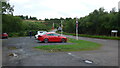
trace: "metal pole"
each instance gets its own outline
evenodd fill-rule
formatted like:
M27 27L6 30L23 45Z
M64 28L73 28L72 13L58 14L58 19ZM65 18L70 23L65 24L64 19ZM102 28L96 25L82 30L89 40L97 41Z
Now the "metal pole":
M63 32L62 27L62 19L61 21L61 37Z
M54 27L54 21L53 23L53 29Z
M76 40L78 40L78 18L76 16Z
M54 30L54 21L53 23L52 30Z
M116 38L117 36L117 31L116 33Z

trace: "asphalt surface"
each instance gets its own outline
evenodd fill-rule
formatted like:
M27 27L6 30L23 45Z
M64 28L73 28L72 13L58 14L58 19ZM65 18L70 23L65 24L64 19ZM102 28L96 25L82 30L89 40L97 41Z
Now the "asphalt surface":
M53 45L64 44L68 44L75 45L72 43L43 43L39 43L32 37L33 38L25 37L18 37L20 38L15 38L3 39L2 42L3 42L2 47L3 45L2 50L3 51L2 53L3 59L2 57L3 62L2 66L118 66L118 40L111 40L99 39L87 38L83 37L79 37L79 39L84 40L95 42L99 43L103 45L99 50L90 51L86 51L70 52L56 52L52 53L37 49L33 48L37 46L48 45ZM16 56L10 56L11 53L14 53L18 55ZM90 61L94 63L86 63L85 60L89 60ZM69 36L65 35L65 36L73 38L75 38L75 36Z
M2 40L0 38L0 67L2 67Z

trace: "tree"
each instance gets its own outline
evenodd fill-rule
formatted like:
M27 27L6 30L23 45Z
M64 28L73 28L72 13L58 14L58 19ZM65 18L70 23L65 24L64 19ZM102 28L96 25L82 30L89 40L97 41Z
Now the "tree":
M37 20L37 18L35 17L31 17L31 15L29 19L32 20Z
M28 20L28 14L26 17L26 20Z
M111 9L113 10L110 11L110 13L115 13L116 12L116 8L115 7Z
M65 19L61 17L60 20L64 20Z
M118 33L119 36L120 32L120 25L119 21L120 15L120 9L118 13L117 11L116 13L115 8L112 9L110 13L106 12L108 11L103 11L106 9L102 8L99 8L97 11L97 9L92 12L88 15L84 17L81 17L79 20L79 31L77 31L81 34L85 34L98 35L110 35L111 31L111 30L115 29L113 30L118 30L119 35ZM64 26L64 31L66 32L75 33L75 23L72 23L75 21L70 21L73 19L66 18L65 20L66 24ZM73 20L75 20L74 18Z
M69 20L70 21L67 20L65 21L63 30L66 32L70 33L74 33L75 31L75 20L71 20L73 19Z
M4 15L6 14L2 15L2 26L3 32L9 32L7 33L14 32L18 32L23 29L22 28L21 26L23 25L21 25L22 19L19 17L14 16L10 15Z
M22 30L21 25L22 19L21 18L17 16L13 16L13 11L14 11L13 7L15 6L10 7L12 6L7 2L2 2L2 28L3 32L7 32L8 33L13 32L17 32L21 30Z
M45 18L45 21L48 21L50 19Z
M12 6L8 3L6 2L2 2L2 14L12 14L13 16L13 14L14 8L13 10L14 6Z

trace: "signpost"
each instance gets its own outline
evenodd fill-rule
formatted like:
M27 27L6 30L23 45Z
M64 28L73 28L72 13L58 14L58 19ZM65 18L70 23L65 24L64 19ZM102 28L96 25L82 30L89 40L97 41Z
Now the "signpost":
M62 37L63 29L62 30L63 27L62 22L63 22L61 19L61 35Z
M111 30L111 36L116 36L117 38L117 32L119 31L115 30Z

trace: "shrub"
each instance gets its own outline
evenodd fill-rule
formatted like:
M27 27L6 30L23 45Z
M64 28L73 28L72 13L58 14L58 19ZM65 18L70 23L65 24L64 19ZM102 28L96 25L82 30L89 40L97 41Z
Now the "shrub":
M12 33L8 33L9 37L18 37L19 35L19 33L14 33L16 32Z

